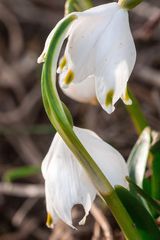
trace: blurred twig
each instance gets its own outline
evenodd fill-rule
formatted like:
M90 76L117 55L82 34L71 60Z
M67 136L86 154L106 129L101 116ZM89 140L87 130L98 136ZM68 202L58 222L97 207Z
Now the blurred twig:
M21 184L5 183L1 182L0 185L0 193L5 195L21 197L33 198L37 198L44 197L44 187L43 185L29 184Z
M153 5L153 3L148 2L144 1L135 8L132 10L136 15L140 17L147 18L147 19L152 17L159 13L160 9L155 5Z
M39 83L35 85L30 92L26 95L25 96L22 102L19 107L16 107L16 109L5 113L3 112L0 113L0 122L4 124L18 122L20 121L30 113L36 106L39 103L41 95L40 92L40 88Z
M95 222L93 232L92 240L100 240L101 233L101 229L99 224L97 223L99 222Z
M102 228L104 236L106 240L113 240L113 235L112 230L110 224L107 219L99 208L94 204L93 204L91 209L91 213L101 228Z
M42 8L37 5L36 7L33 3L33 2L27 0L23 0L23 2L20 0L14 0L14 5L12 0L7 0L7 2L4 0L3 0L8 7L10 7L22 22L26 22L34 24L39 24L44 26L48 28L52 28L60 18L60 10L62 9L57 9L57 11L55 12L48 8L49 9ZM61 18L63 16L62 14ZM54 13L54 18L53 16Z
M137 65L135 73L136 77L142 82L147 84L153 86L160 88L160 73L159 71L152 68L148 66L141 65Z
M18 210L14 215L12 219L12 224L17 227L21 227L19 226L23 224L22 223L25 219L28 214L28 213L34 206L37 203L38 199L39 198L33 198L35 199L31 198L32 199L28 198L30 199L25 200L21 207Z
M13 13L6 7L5 6L1 1L0 4L0 21L2 21L6 27L8 31L9 35L9 39L10 49L12 56L17 57L21 52L23 48L23 40L21 28L17 19Z
M15 142L15 137L11 136L6 136L6 138L11 145L13 146L17 153L25 163L33 165L39 166L42 160L42 156L35 143L31 138L30 136L21 136L17 135L16 140Z
M156 29L158 26L160 22L160 8L157 7L152 5L151 3L143 2L139 5L134 9L133 8L133 12L139 16L147 19L147 21L138 29L134 31L134 36L136 40L148 41L149 39L153 37L154 34L153 34Z
M3 240L21 240L26 238L36 230L39 223L38 222L38 218L34 219L36 218L29 218L31 219L26 219L22 226L21 226L20 230L14 233L13 232L3 235L2 235L0 239Z

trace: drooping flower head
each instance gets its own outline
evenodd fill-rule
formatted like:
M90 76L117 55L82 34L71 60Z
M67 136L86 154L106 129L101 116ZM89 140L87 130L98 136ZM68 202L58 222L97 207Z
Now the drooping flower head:
M97 98L103 109L109 113L113 112L115 108L114 105L121 97L125 104L132 104L127 93L127 82L135 65L136 53L134 42L130 30L127 10L120 7L118 3L109 3L78 13L73 13L77 15L77 19L74 21L66 35L68 40L64 54L64 56L61 60L57 71L59 74L59 83L64 92L73 99L83 102L95 102ZM53 30L48 38L43 52L39 59L39 62L44 61L45 56L54 30Z
M48 214L47 223L48 227L53 228L58 219L62 220L69 225L74 228L72 222L71 211L73 206L77 204L83 205L85 211L85 215L79 224L84 224L87 216L91 207L91 205L95 198L97 192L90 179L88 175L64 142L58 133L57 133L54 138L48 153L43 161L42 166L42 171L45 181L46 205ZM74 127L74 131L91 156L112 185L112 186L119 185L126 187L128 186L125 177L128 176L128 172L126 164L123 158L119 152L111 146L98 137L94 132L84 129Z

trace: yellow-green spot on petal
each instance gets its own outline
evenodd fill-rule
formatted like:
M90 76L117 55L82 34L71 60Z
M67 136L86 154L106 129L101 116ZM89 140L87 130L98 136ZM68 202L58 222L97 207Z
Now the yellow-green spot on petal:
M126 90L124 97L126 102L127 100L127 103L130 99L127 87Z
M108 90L108 94L107 92L105 103L106 107L110 106L108 105L112 105L113 98L114 92L114 91L112 88L109 92Z
M47 219L46 224L49 228L50 227L53 225L53 219L50 213L47 214Z
M132 104L132 101L129 95L128 90L126 87L125 93L123 95L123 99L124 103L128 105Z
M68 71L65 77L63 82L65 85L69 85L73 80L74 78L74 74L72 70L71 69L69 70Z
M63 69L66 65L67 64L67 60L65 56L63 56L60 61L59 67L62 71Z

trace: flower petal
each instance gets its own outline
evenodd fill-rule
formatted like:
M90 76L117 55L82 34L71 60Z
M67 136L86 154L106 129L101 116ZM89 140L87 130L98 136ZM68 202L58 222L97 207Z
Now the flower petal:
M124 159L120 153L114 148L110 145L105 142L98 136L93 132L89 130L75 127L74 126L74 130L76 134L89 153L95 161L100 168L104 174L108 179L112 186L119 185L121 185L127 188L128 188L128 184L125 178L128 174L128 169Z
M46 223L47 227L52 228L54 228L54 226L57 222L59 218L55 211L53 207L53 204L50 197L50 191L49 193L48 189L49 191L48 186L45 186L45 190L46 202L47 215L47 219Z
M67 60L67 70L71 70L74 74L74 81L77 82L83 81L85 79L89 76L93 74L95 67L95 46L100 36L104 30L109 24L112 18L115 13L119 9L119 5L116 3L111 3L109 4L105 4L88 10L80 13L78 13L78 19L75 21L70 29L69 37L65 52L65 56Z
M110 113L114 110L114 106L117 101L121 96L125 101L124 94L126 90L128 80L135 64L136 56L136 52L134 43L129 26L128 15L127 10L119 9L114 16L110 24L106 29L96 46L97 51L96 60L96 89L97 97L100 103L105 110ZM132 102L128 101L128 105Z
M66 88L61 87L62 91L68 96L73 99L77 101L82 102L88 103L97 104L97 101L95 89L95 80L94 76L90 76L83 81L75 84L74 82L72 83Z
M79 163L58 134L56 134L56 141L54 140L49 150L47 159L45 157L45 162L42 166L43 175L45 175L45 183L48 194L48 202L51 202L54 209L53 209L52 213L55 212L57 216L69 225L74 228L72 224L72 220L71 213L72 207L76 204L83 204L85 211L85 215L80 224L84 223L84 221L89 212L92 203L96 195L96 191L93 185L83 169Z
M48 170L49 166L50 168L50 163L52 160L53 155L54 157L54 152L55 152L60 140L59 136L57 133L54 137L54 138L47 154L43 160L41 168L42 172L43 178L46 179L48 175L47 176Z
M42 171L45 178L45 182L47 210L49 214L49 226L53 228L53 221L56 222L60 218L69 225L74 228L72 224L72 218L71 213L72 207L76 204L82 204L85 211L85 215L79 224L84 224L92 203L95 198L96 194L96 190L88 176L75 157L63 141L61 137L57 133L48 152L48 153L42 165ZM84 129L74 127L75 132L90 154L96 162L108 179L113 186L118 184L123 186L128 187L124 177L128 175L127 168L123 158L114 148L107 144L97 136L94 132Z

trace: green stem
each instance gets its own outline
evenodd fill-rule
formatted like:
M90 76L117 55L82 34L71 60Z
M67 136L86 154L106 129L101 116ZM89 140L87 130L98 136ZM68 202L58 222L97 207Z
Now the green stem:
M132 9L142 2L144 0L119 0L118 2L121 7L125 9L129 9L127 10Z
M68 14L76 11L80 11L78 12L86 10L94 6L93 5L93 4L91 0L67 0L65 4L65 15L69 15Z
M131 91L130 89L129 92L129 97L130 97L132 101L132 105L126 105L126 108L131 118L136 130L138 134L142 134L141 133L144 129L145 128L149 125L141 109L138 101Z
M61 102L58 95L56 87L56 74L57 62L60 51L62 45L68 28L72 22L75 18L75 15L70 15L57 25L46 56L46 61L43 67L42 80L42 95L45 108L49 118L51 122L63 139L64 141L82 165L92 180L95 186L99 192L102 197L108 205L128 240L141 240L137 230L134 226L134 224L128 214L114 190L100 169L81 143L75 134L66 116Z
M77 0L77 1L79 4L82 10L83 11L92 7L93 7L93 4L91 0Z
M132 105L128 106L126 106L127 110L128 110L129 114L130 115L134 125L137 132L139 135L143 130L144 128L148 126L148 123L142 111L141 110L140 106L138 101L131 91L130 89L129 93L130 97L132 100ZM129 10L135 7L143 1L144 0L119 0L118 3L121 7Z

